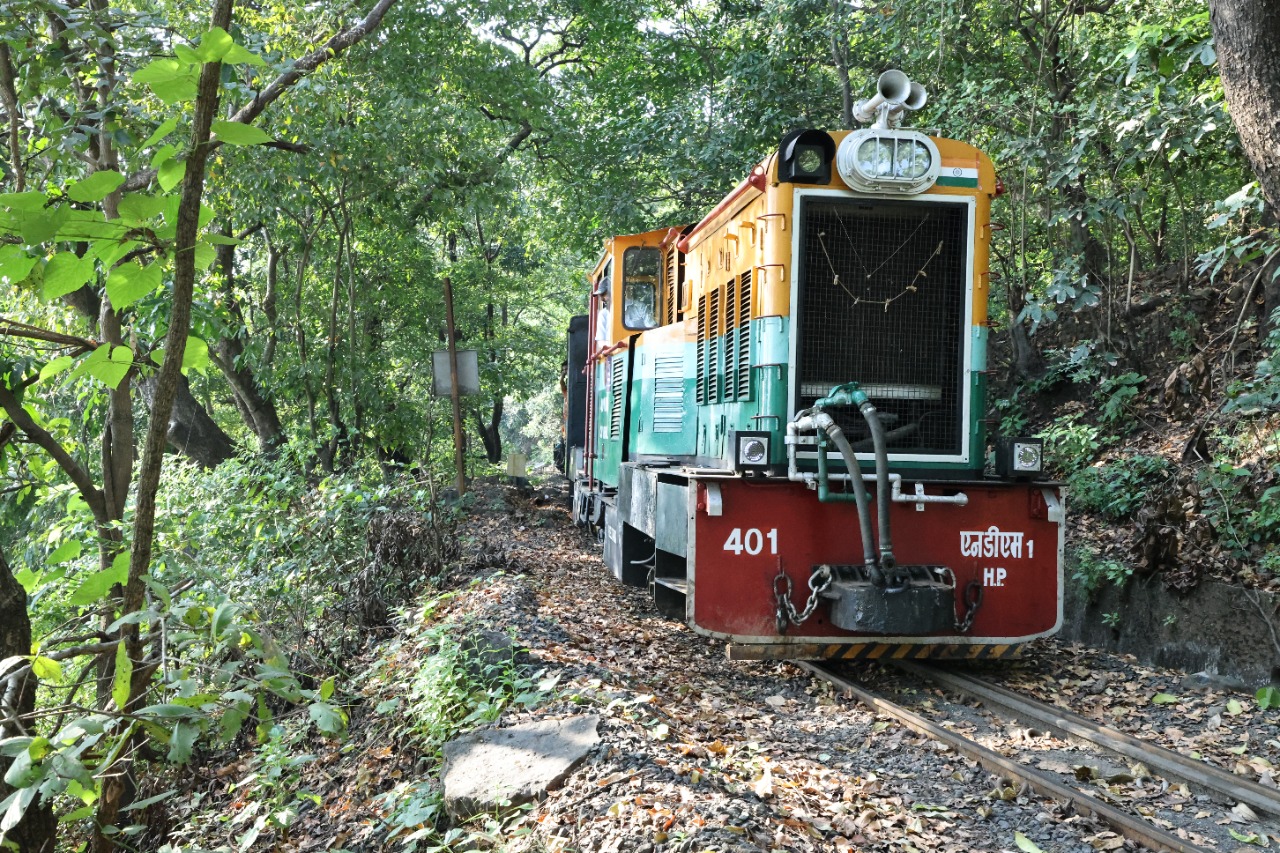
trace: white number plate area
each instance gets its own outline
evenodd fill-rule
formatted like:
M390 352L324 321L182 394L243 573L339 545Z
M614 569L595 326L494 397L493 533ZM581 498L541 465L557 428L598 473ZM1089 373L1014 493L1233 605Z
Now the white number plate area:
M724 543L723 550L730 552L737 556L744 554L755 556L764 553L771 555L778 555L778 533L776 528L765 531L755 528L734 528Z

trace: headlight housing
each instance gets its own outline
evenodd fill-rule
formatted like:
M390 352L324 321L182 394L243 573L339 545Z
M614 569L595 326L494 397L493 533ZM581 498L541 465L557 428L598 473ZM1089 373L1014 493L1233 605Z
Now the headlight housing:
M739 431L732 434L730 446L734 454L734 470L738 472L765 472L770 468L771 445L772 434L767 431Z
M840 144L836 154L837 169L841 177L850 188L866 192L888 192L919 193L933 186L938 176L941 165L938 149L930 137L915 131L872 128L855 131L848 135Z
M996 448L996 472L998 476L1008 479L1034 479L1043 475L1044 462L1043 439L1028 437L999 438Z

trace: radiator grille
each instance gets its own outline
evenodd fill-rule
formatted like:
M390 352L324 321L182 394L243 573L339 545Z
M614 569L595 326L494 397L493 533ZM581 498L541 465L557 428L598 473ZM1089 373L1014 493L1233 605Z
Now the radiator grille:
M655 359L655 376L653 433L678 433L682 431L684 414L683 365L683 356L661 356Z
M621 433L621 420L624 407L623 403L624 375L625 359L621 357L615 357L611 363L612 372L610 389L612 405L610 416L610 438L618 438Z
M735 347L736 357L736 379L736 398L740 401L749 400L751 387L750 378L750 334L752 279L752 271L745 271L740 276L738 282L738 328L736 332L737 339Z
M664 296L665 308L664 323L668 324L677 322L681 308L683 268L684 264L682 256L674 244L667 248L664 266Z
M890 437L891 452L956 456L962 450L963 346L968 319L965 296L968 249L967 206L925 202L805 199L802 214L802 281L798 377L799 408L807 407L837 384L856 379L874 402ZM830 410L859 452L871 449L866 424L853 406Z
M716 289L709 293L707 321L707 331L709 342L707 365L707 397L709 403L719 403L722 398L723 358L722 359L723 339L720 335L720 319L722 303L722 290Z
M701 404L706 404L708 387L707 376L709 343L707 328L707 296L703 293L698 300L697 323L696 375L696 403Z

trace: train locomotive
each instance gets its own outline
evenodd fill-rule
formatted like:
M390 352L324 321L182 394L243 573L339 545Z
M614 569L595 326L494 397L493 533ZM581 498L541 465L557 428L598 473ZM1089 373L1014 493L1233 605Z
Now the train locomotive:
M1061 487L1042 476L1043 445L1031 436L989 438L985 420L991 201L1001 190L989 157L971 145L902 127L902 118L925 103L926 92L897 71L886 72L855 114L867 127L852 131L795 130L698 224L610 238L590 277L589 310L569 323L564 472L573 482L574 520L598 530L609 570L624 583L649 588L658 610L724 642L733 659L971 658L1016 656L1025 642L1054 634L1061 624L1065 506Z

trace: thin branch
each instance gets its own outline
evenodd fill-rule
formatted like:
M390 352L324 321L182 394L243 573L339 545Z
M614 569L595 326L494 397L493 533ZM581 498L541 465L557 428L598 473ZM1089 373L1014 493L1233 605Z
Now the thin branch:
M379 26L384 16L396 0L379 0L362 20L329 39L325 44L293 63L287 71L279 75L250 101L231 116L230 121L248 124L258 117L265 109L305 76L313 72L327 61L334 59L365 38ZM125 191L134 191L147 187L157 174L157 169L147 169L131 175L121 189ZM210 144L210 152L221 146L221 140L216 140Z

